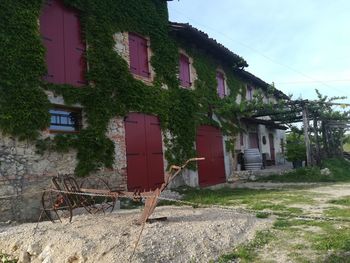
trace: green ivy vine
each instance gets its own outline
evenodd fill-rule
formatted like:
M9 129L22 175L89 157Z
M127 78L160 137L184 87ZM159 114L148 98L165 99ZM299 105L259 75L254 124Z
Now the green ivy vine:
M182 42L169 36L169 28L166 1L160 0L88 0L64 0L64 4L80 9L83 33L89 48L86 54L89 67L86 77L89 85L79 88L68 85L57 85L43 82L42 77L45 73L44 48L41 42L38 23L41 8L43 4L43 0L0 0L0 7L0 84L0 128L3 133L16 136L22 139L35 139L38 151L52 150L59 151L67 151L72 148L77 150L78 164L74 172L79 176L84 176L101 167L111 167L114 160L114 144L106 135L109 122L114 116L124 116L133 111L157 115L165 132L166 158L171 163L179 163L195 155L194 144L197 125L208 124L220 126L226 135L234 135L239 129L239 117L248 113L249 107L244 103L236 103L237 94L244 96L244 84L232 72L229 64L224 68L230 95L223 99L218 98L216 87L216 70L219 62ZM151 64L157 74L152 86L146 85L142 82L133 78L129 71L127 63L114 51L115 42L112 35L118 32L134 32L149 36L153 54ZM82 105L87 119L87 126L78 135L57 135L53 138L39 139L40 131L48 127L50 120L50 103L45 91L50 91L62 96L67 105L78 103ZM198 77L193 91L180 88L177 77L179 56L178 47L184 48L193 58ZM161 88L162 82L167 85L168 89ZM217 120L213 119L213 114L217 115Z

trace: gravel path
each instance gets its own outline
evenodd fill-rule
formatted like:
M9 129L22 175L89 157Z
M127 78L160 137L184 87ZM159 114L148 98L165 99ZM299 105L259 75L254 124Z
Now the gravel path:
M141 228L140 226L136 226L132 223L139 215L139 210L131 210L104 215L83 215L75 216L72 223L65 222L53 224L49 222L40 223L35 235L34 230L36 224L32 223L13 226L0 226L0 250L20 257L25 262L42 262L47 263L64 262L68 263L89 262L128 262ZM167 215L169 220L146 225L132 262L193 262L207 262L231 251L236 245L253 237L256 231L267 228L271 226L271 219L257 219L254 215L244 214L222 209L204 209L200 208L164 206L156 208L155 217Z

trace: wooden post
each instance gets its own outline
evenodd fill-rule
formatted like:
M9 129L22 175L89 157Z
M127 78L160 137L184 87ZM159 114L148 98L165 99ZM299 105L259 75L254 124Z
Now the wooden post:
M322 131L323 147L325 154L326 152L326 157L328 158L330 156L328 144L328 140L326 127L325 122L323 119L321 122Z
M314 115L314 118L313 123L315 136L316 142L316 164L319 165L320 165L321 155L320 144L318 130L317 119Z
M310 142L309 135L309 127L308 112L306 104L303 104L303 119L304 133L304 137L306 148L306 152L307 160L306 162L307 166L312 166L312 158Z

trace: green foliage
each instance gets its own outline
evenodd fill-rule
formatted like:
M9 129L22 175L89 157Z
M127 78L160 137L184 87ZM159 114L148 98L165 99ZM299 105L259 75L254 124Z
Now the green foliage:
M78 164L75 171L77 175L83 176L101 167L111 167L114 160L114 144L106 135L108 124L113 117L127 115L129 111L157 115L165 132L166 157L170 163L179 163L195 155L194 144L197 125L204 124L221 126L225 135L234 135L239 129L239 117L250 113L248 104L236 104L236 95L245 93L243 83L232 74L233 64L225 68L230 96L219 100L216 89L216 69L220 63L207 55L169 36L169 29L166 2L159 0L117 0L98 1L64 0L64 4L80 9L82 30L88 46L86 57L90 67L85 76L89 84L80 88L67 85L57 85L44 82L42 77L45 73L44 48L41 42L38 21L43 1L3 0L0 4L0 15L1 19L0 34L0 128L4 133L17 136L23 139L35 139L38 152L52 150L65 152L72 148L77 150ZM117 32L135 32L149 37L152 51L151 64L156 74L153 85L147 85L133 77L125 60L118 55L114 48L115 42L112 35ZM38 139L39 132L49 126L50 117L49 113L50 105L45 90L52 91L56 95L62 95L66 105L80 104L84 110L88 125L78 135L65 135L43 140ZM180 88L177 76L179 55L177 50L180 45L193 57L198 76L194 91ZM212 119L213 113L217 115L220 123ZM163 83L167 85L168 89L161 88ZM234 145L232 140L228 145Z
M48 126L49 122L49 102L46 95L40 87L40 77L44 75L45 71L44 60L44 49L42 45L37 22L41 4L41 0L26 1L24 0L4 0L0 2L0 66L0 126L3 133L17 136L21 139L27 138L32 139L37 137L39 131Z
M295 161L302 161L306 159L306 149L304 141L302 136L296 132L292 132L287 135L286 152L286 156L287 160L292 162Z
M300 168L282 175L272 175L257 180L261 181L289 182L343 182L350 181L349 168L350 170L350 164L347 160L339 159L332 158L334 159L327 159L322 162L321 167L330 169L332 175L322 175L319 167L304 168Z

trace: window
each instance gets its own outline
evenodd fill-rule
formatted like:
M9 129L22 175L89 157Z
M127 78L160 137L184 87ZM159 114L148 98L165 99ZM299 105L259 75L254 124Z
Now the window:
M226 96L225 83L225 78L223 73L221 72L217 72L216 76L217 82L217 91L220 98L224 98Z
M251 86L247 86L247 98L246 96L247 100L253 100L253 88Z
M46 49L46 55L47 75L43 78L49 82L59 84L70 84L74 86L81 86L85 84L84 76L86 69L86 62L84 57L85 51L85 44L81 36L81 29L79 15L77 11L63 5L62 1L58 0L46 0L40 16L40 31L43 43Z
M244 141L243 132L240 132L240 145L243 146L244 145Z
M82 114L80 109L67 108L61 107L55 107L49 111L51 115L51 120L49 129L51 133L76 133L80 131L82 127Z
M179 75L180 85L187 88L191 87L190 74L190 64L189 57L183 54L180 54L179 69Z
M133 33L129 33L129 44L130 66L130 71L134 74L140 76L149 78L150 76L149 66L148 53L148 48L147 39L144 38L138 35Z

